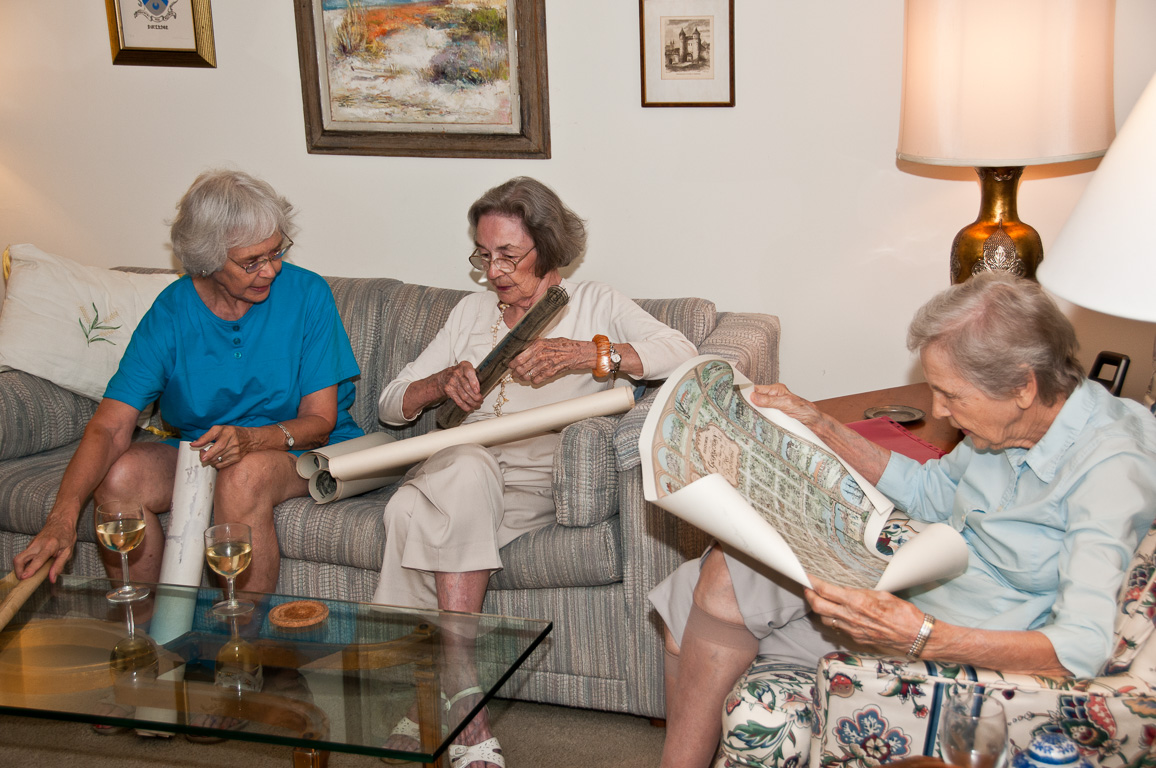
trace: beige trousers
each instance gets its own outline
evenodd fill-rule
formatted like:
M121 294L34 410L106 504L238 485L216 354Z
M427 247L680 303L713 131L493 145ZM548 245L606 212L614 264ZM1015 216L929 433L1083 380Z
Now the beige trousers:
M502 569L499 549L516 538L556 520L552 491L552 463L560 435L553 433L486 448L475 444L454 446L441 450L408 472L405 480L384 508L386 541L380 581L373 599L375 603L425 608L437 608L434 572L463 572Z

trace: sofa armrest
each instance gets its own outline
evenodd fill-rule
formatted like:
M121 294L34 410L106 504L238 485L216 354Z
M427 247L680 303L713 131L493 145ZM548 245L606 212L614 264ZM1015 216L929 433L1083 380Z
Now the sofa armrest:
M725 359L741 372L757 384L776 383L779 379L779 364L780 322L777 316L757 313L720 312L716 326L699 347L700 355L716 355Z
M96 410L96 403L57 386L46 380L21 371L0 371L0 460L22 457L53 449L79 440L87 423Z
M552 485L558 523L567 527L590 527L603 522L618 513L618 473L615 460L613 440L619 417L590 417L563 428L560 443L554 454Z

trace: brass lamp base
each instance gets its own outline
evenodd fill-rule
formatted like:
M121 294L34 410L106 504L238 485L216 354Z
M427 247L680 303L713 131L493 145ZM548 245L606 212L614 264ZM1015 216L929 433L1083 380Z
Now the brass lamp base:
M976 167L981 183L981 201L979 215L973 223L960 230L953 240L950 259L950 277L952 283L959 283L982 271L1002 271L1034 280L1037 268L1043 257L1042 241L1036 230L1018 219L1016 196L1019 180L1025 167Z

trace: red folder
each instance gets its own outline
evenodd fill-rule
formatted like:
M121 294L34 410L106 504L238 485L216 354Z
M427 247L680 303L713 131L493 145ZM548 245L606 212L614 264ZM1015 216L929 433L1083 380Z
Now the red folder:
M912 458L922 463L928 460L941 458L946 452L919 437L892 419L885 417L871 419L848 423L845 425L875 443L883 447Z

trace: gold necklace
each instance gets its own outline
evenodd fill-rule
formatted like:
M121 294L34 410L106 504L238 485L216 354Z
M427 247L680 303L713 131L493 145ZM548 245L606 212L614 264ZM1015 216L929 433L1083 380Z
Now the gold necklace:
M512 376L508 370L500 381L499 388L499 392L494 404L494 412L497 417L502 416L502 411L503 405L509 401L506 395L506 385L512 381ZM499 301L497 305L499 310L497 319L491 328L492 336L492 349L496 348L498 339L498 333L500 326L504 320L504 313L511 305Z

